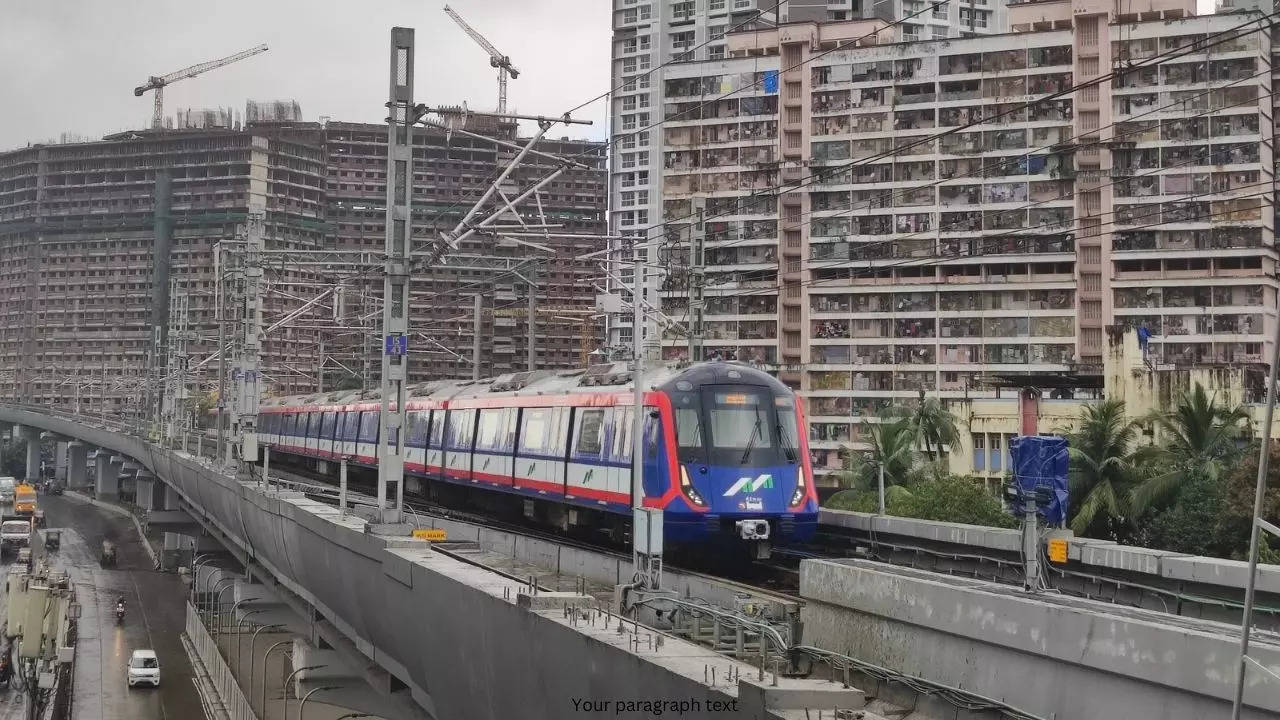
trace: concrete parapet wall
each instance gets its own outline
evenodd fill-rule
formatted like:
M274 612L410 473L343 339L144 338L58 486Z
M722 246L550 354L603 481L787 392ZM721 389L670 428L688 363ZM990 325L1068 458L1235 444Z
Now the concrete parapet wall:
M801 596L807 601L802 611L807 633L823 639L823 646L907 673L929 678L1002 700L1025 711L1059 720L1092 720L1100 718L1187 720L1228 715L1239 648L1234 627L1052 594L1031 595L1004 585L933 574L858 560L804 560L801 567ZM1255 671L1246 694L1250 718L1274 717L1280 710L1280 686L1264 683ZM1274 671L1280 671L1280 644L1262 639L1250 654Z
M1119 545L1113 541L1071 537L1068 530L1068 563L1049 566L1050 580L1063 592L1226 622L1239 622L1238 606L1242 603L1248 572L1246 562L1198 556L1141 547ZM830 532L845 533L868 545L884 547L883 556L897 563L917 554L934 554L935 563L910 563L927 569L996 578L1006 581L1020 580L1021 531L835 510L822 509L819 522ZM1260 565L1256 573L1260 607L1280 609L1280 566ZM1261 627L1280 630L1280 618L1261 612L1255 617Z

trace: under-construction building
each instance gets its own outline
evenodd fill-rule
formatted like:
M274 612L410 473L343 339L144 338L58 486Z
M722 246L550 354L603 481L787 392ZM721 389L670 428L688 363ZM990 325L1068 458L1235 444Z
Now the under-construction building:
M185 307L192 382L206 389L217 386L214 244L233 240L253 209L264 211L266 249L298 251L269 259L264 300L267 326L345 276L340 300L324 304L265 335L263 370L268 392L299 394L322 384L376 385L382 344L365 335L377 332L380 302L351 269L293 262L312 250L359 249L382 252L386 174L386 130L384 125L280 122L229 128L123 133L95 142L32 146L0 154L0 397L17 402L71 404L116 416L140 411L142 398L158 385L164 338L152 329L169 327L170 287L186 297ZM553 255L492 237L477 236L458 252L549 258L535 268L522 267L516 276L468 269L468 265L414 271L413 379L472 376L473 294L481 294L482 375L526 369L528 281L536 282L536 366L571 366L596 345L590 268L572 258L597 248L596 241L532 240L553 250ZM423 129L416 139L415 205L421 236L455 225L514 151L478 140ZM561 232L603 233L605 208L603 148L598 144L547 140L538 149L573 156L589 168L568 172L522 209L524 222L561 225ZM520 187L552 168L530 161L511 178ZM516 143L514 124L489 131Z
M138 412L148 387L155 388L160 358L154 327L167 328L170 284L186 295L192 333L188 348L197 363L216 349L214 244L232 239L252 207L265 209L268 248L313 248L325 245L324 207L325 159L321 146L256 132L221 130L127 133L97 142L33 146L0 155L0 397L45 405L69 402L115 414ZM285 329L267 347L273 361L288 357L293 365L305 367L315 358L315 340ZM271 361L270 378L280 389L305 390L315 379ZM192 371L210 380L217 364L206 363Z
M531 232L511 231L521 239L550 249L548 253L492 234L478 233L462 243L441 267L415 269L411 291L411 380L497 375L529 368L529 308L533 306L534 368L560 368L584 364L596 346L603 324L593 318L594 284L600 273L588 262L574 259L604 247L599 239L534 238ZM453 229L516 153L520 144L514 123L480 124L473 118L466 130L501 140L507 145L431 128L418 129L414 139L413 226L424 240ZM337 249L381 250L384 246L387 137L385 125L331 122L324 129L330 176L327 188L330 229ZM600 237L606 228L605 144L586 141L544 139L535 146L539 152L567 158L586 166L568 170L518 207L519 218L510 212L496 224L508 229L522 224L555 226L550 232ZM510 199L559 167L558 161L530 153L499 189ZM500 273L465 258L472 256L541 259L512 273ZM370 292L380 293L381 279L378 275L362 297L348 299L347 305L366 301ZM473 340L476 335L483 339L476 369ZM474 297L482 297L477 327ZM358 354L376 365L377 353ZM529 282L533 282L533 305L529 305ZM368 332L357 337L371 340Z

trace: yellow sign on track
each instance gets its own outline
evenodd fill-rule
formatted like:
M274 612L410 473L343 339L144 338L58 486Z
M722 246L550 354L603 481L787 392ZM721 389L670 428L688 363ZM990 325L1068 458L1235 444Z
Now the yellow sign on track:
M447 538L447 531L440 529L416 529L411 533L414 538L422 539L435 542L444 542Z
M1068 544L1067 540L1060 538L1055 538L1048 541L1048 555L1051 562L1058 563L1066 563L1068 560Z

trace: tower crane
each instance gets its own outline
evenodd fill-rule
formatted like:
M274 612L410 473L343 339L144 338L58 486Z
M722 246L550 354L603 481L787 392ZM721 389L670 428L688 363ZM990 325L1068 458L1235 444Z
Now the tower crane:
M163 108L163 93L164 87L179 80L187 79L214 69L219 68L267 51L269 47L265 44L219 59L198 64L161 76L151 76L145 84L134 89L134 95L139 97L149 90L154 90L154 110L152 128L161 129L164 117Z
M485 38L470 26L454 11L447 4L443 10L478 44L489 53L491 66L498 69L498 105L497 112L501 114L507 113L507 89L508 75L513 79L519 78L520 71L511 63L510 58L500 52Z

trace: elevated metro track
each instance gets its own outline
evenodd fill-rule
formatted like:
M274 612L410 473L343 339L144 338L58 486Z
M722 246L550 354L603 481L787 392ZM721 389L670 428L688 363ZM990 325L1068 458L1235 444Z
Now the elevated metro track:
M1220 622L1045 593L1034 595L1003 585L859 560L805 559L799 569L802 620L809 645L793 645L788 651L811 659L814 678L794 678L777 666L760 668L748 648L745 661L608 614L587 592L537 592L531 584L460 559L470 551L436 552L426 541L380 535L363 520L285 487L264 487L256 477L237 480L202 458L153 445L118 428L98 427L44 412L0 406L0 422L30 426L130 456L178 492L186 509L268 581L304 601L316 627L334 628L383 675L385 694L411 699L422 715L447 718L564 717L573 712L571 698L709 698L740 701L738 717L805 717L803 709L857 708L866 720L1000 717L1078 720L1111 717L1189 720L1222 715L1228 705L1235 629ZM501 545L531 560L547 553L548 542L479 527L469 539L457 520L432 519L435 524L457 523L449 532L478 546ZM564 547L551 560L572 574L600 573L624 581L631 571L617 558L599 567L600 554ZM1246 718L1271 718L1280 712L1280 689L1258 680L1246 690ZM1262 637L1255 658L1280 672L1280 643ZM870 696L893 699L892 705L866 703ZM964 530L938 526L934 534Z

